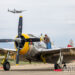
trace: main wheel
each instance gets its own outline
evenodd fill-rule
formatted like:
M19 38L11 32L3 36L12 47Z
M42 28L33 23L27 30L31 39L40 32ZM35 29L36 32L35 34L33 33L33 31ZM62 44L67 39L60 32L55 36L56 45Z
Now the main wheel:
M7 60L5 63L4 61L3 68L5 71L9 71L10 69L10 64Z
M60 69L60 67L56 62L54 65L54 69Z

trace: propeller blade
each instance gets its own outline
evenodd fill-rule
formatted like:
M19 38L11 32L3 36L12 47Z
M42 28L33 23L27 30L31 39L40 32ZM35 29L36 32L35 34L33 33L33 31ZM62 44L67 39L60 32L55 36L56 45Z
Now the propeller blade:
M19 54L20 48L20 44L18 44L18 48L16 58L16 64L19 64Z
M19 50L17 51L16 60L16 64L19 64Z
M0 42L14 42L16 40L12 39L0 39Z
M28 38L30 39L25 39L25 42L40 42L40 38Z
M19 20L18 31L18 37L20 37L22 33L22 19L23 19L21 15L19 18Z

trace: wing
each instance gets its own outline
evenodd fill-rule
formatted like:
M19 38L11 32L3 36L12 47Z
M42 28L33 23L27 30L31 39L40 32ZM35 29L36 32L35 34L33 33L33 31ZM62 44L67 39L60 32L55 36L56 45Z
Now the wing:
M60 51L65 53L65 54L69 52L73 54L75 54L75 47L71 47L69 48L61 48L49 49L40 49L38 53L36 54L41 54L39 53L44 54L50 54L48 55L52 54L56 54L61 52Z
M0 48L0 55L5 55L8 51L10 54L11 55L12 55L16 53L16 49L10 49L4 48Z
M60 55L60 51L63 56L64 63L65 62L72 62L70 61L75 60L75 47L71 47L69 48L63 48L49 49L40 49L38 53L36 53L37 58L38 57L42 55L46 60L47 62L54 63L57 61L58 61Z

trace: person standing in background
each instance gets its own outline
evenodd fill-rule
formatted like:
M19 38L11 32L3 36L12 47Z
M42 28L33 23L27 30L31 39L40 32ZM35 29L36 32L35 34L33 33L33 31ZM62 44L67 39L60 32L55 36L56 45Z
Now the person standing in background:
M46 44L47 49L51 49L51 43L50 38L46 35L48 34L45 34L44 41Z
M44 41L44 37L42 33L41 32L41 36L40 37L42 41Z
M70 43L66 46L69 47L74 47L74 44L72 39L68 42Z

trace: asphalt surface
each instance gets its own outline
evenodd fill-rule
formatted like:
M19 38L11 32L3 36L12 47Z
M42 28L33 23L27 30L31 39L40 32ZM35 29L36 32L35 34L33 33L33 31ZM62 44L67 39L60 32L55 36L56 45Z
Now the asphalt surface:
M74 71L69 70L65 71L54 71L53 66L54 65L46 64L29 64L25 65L13 66L12 65L10 71L4 71L2 67L0 67L0 75L75 75L75 71L73 70Z

